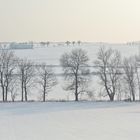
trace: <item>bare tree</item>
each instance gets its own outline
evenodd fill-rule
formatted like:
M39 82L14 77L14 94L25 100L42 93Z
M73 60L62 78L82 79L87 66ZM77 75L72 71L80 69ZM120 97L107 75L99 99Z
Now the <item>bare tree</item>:
M3 101L7 101L8 94L8 90L10 83L11 83L13 74L16 67L16 63L17 59L12 51L6 50L0 50L0 82L2 91L2 95Z
M80 46L82 42L80 40L76 42L78 43L77 44Z
M67 46L69 46L71 42L69 41L67 41L65 42Z
M65 81L66 79L68 82L68 84L65 89L74 92L75 97L75 101L78 101L78 95L83 93L86 92L88 85L89 79L89 69L87 67L88 59L89 61L87 54L84 50L80 49L75 49L71 51L73 52L68 53L64 53L61 58L60 61L61 65L62 65L65 77Z
M137 81L138 85L137 83L138 86L139 96L139 102L140 100L140 78L139 71L140 73L139 68L139 56L135 56L135 63L134 63L135 65L135 69Z
M38 80L37 80L42 89L43 97L42 95L43 99L43 102L47 101L46 100L46 96L52 88L52 87L56 85L57 81L56 83L56 78L54 74L52 69L51 68L47 68L49 67L45 64L44 64L40 65L40 67L38 68L38 72L39 76L38 75Z
M26 59L24 60L20 60L19 65L19 77L21 84L21 101L24 101L24 97L26 102L28 99L28 89L32 86L33 82L34 74L35 69L32 62Z
M135 67L136 69L135 65L135 61L134 57L129 57L131 58L125 58L123 63L124 67L124 79L126 82L126 83L128 86L130 93L130 97L132 97L133 101L135 101L135 97L136 87L136 78L135 71L136 71Z
M120 52L116 51L118 50L106 49L105 47L101 47L98 53L98 57L96 61L94 63L97 67L97 72L99 77L101 81L101 83L104 87L107 94L111 102L112 101L114 100L114 97L117 91L118 84L120 77L121 72L120 69L121 61L121 57Z

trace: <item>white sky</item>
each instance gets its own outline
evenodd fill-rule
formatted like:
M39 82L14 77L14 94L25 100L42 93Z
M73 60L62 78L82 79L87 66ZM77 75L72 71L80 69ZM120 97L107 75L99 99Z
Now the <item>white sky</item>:
M0 41L61 41L71 40L92 41L97 41L118 42L135 41L140 40L140 0L0 0Z

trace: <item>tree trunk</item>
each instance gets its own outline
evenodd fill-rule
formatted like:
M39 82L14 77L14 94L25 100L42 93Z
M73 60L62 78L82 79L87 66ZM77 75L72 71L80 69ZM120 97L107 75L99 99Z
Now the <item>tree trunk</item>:
M136 94L132 93L132 98L134 102L135 100L135 95Z
M135 96L132 96L133 100L134 102L135 100Z
M2 93L3 103L5 100L5 93L4 86L2 86Z
M113 93L109 95L110 101L114 101L114 94Z
M43 88L43 102L47 101L46 100L46 72L45 75Z
M7 102L8 89L8 87L6 85L5 92L5 101Z
M135 100L135 92L133 87L131 85L131 91L132 89L131 93L132 91L132 98L134 102Z
M110 93L110 92L107 86L106 81L105 82L105 88L110 100L110 101L114 101L114 94Z
M46 94L46 87L44 85L43 97L43 102L47 101L46 100L45 98Z
M25 101L28 101L27 94L27 89L25 85L24 89L25 93Z
M0 83L1 82L2 95L2 99L4 103L5 99L5 91L3 81L3 73L2 71L0 75L2 76L0 77L1 79Z
M75 94L75 101L79 101L78 96L78 94Z
M78 80L77 75L76 73L75 82L75 101L76 101L80 100L78 98Z
M24 99L23 93L24 94L23 82L22 80L21 91L21 99L22 103Z
M24 78L25 80L24 75L24 69L21 69L21 100L23 103L24 99Z

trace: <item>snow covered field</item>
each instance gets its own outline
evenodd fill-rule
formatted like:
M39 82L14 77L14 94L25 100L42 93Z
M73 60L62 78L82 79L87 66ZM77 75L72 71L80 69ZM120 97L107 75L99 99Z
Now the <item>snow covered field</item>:
M114 102L115 103L107 102L81 102L77 103L73 102L53 102L43 103L38 102L34 103L0 103L0 139L3 140L133 140L140 140L140 103L136 103Z
M133 103L129 102L65 102L27 102L23 103L19 102L13 103L0 103L0 140L133 140L140 140L140 103L138 102ZM96 58L96 55L100 46L98 45L88 45L82 46L51 46L44 48L36 48L29 50L15 50L16 55L21 58L26 58L30 59L36 63L46 62L48 64L55 65L59 65L59 61L60 57L64 52L68 52L75 48L81 48L87 51L90 60L89 64L93 66L93 62ZM63 90L63 77L58 77L58 85L51 91L47 97L48 100L55 99L59 100L64 99L69 99L71 95L69 92ZM118 45L108 45L105 47L110 47L116 49L120 51L123 57L128 57L132 55L139 54L138 46ZM96 77L93 77L93 80L91 88L95 88L95 91L99 89L99 85L97 86L98 82ZM39 89L32 89L31 96L37 98L40 93ZM61 71L61 67L55 67L54 71L57 73Z
M27 49L15 50L15 53L18 57L23 58L27 58L37 63L45 62L46 64L51 65L59 65L60 63L59 61L62 54L66 52L70 52L73 49L78 48L85 49L83 50L87 51L87 55L88 55L90 60L89 64L92 65L93 65L93 61L97 58L97 53L100 47L104 47L109 48L116 49L120 51L122 55L122 57L127 57L133 55L139 54L139 50L138 45L134 45L118 44L102 44L91 43L87 44L81 44L80 46L78 45L72 45L68 46L64 45L60 45L56 46L52 45L44 47L42 47L38 45L33 48L35 49Z

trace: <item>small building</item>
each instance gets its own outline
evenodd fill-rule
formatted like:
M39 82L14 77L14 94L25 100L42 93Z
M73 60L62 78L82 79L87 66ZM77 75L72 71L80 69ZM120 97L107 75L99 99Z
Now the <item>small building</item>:
M9 48L10 49L33 49L33 43L10 43Z

